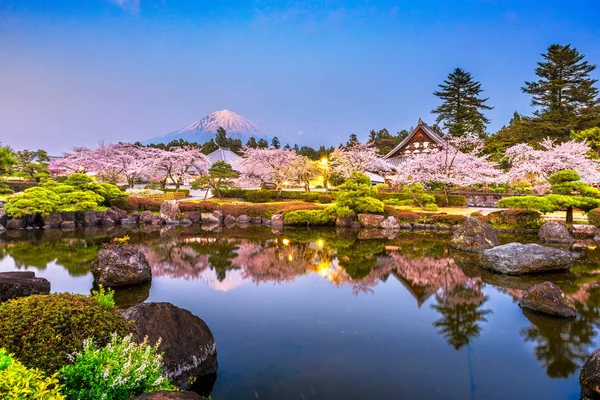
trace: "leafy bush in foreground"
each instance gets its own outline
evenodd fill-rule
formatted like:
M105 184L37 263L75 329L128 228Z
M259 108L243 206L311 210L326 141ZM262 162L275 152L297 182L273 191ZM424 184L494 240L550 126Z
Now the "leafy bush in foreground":
M596 208L591 210L587 213L589 223L597 227L600 227L600 208Z
M63 390L69 400L95 400L99 399L126 400L141 394L163 390L177 390L163 374L163 362L162 355L157 353L160 341L153 346L149 345L147 337L142 343L136 343L131 334L121 338L117 335L113 334L109 343L103 348L98 347L92 339L85 340L82 351L76 353L75 362L62 368L60 374L65 386Z
M0 304L0 346L12 353L28 368L39 368L48 373L53 373L68 363L68 356L82 348L84 339L92 337L101 345L107 343L113 332L122 335L128 334L128 323L116 309L106 309L94 298L90 296L68 294L37 295L16 299Z
M292 211L285 214L284 219L284 224L299 225L328 225L334 222L335 218L328 210L301 210L297 211Z
M56 375L47 378L40 369L29 369L15 359L4 349L0 349L0 398L4 399L35 400L39 399L50 400L62 400L66 397L60 393L60 386Z
M15 194L9 198L4 207L5 212L16 218L20 218L26 215L40 214L45 216L57 211L60 201L60 196L53 191L42 187L37 186L25 190L24 192Z

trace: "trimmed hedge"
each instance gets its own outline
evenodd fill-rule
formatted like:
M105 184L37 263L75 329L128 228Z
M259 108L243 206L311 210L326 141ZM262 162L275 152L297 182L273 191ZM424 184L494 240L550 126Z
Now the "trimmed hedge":
M111 333L115 332L120 335L125 335L129 332L127 320L115 309L104 309L95 297L87 296L62 293L64 294L37 295L16 299L0 304L0 345L22 362L27 368L39 368L48 373L54 373L69 362L69 356L82 348L83 340L92 336L101 347L109 342Z
M335 217L330 214L327 210L299 210L297 211L292 211L285 214L284 219L284 224L295 225L330 225L334 223Z
M171 193L180 192L182 193L186 196L184 197L189 197L190 195L190 191L189 189L181 188L178 190L177 190L174 188L167 188L163 190L166 193L173 192Z
M303 210L322 210L323 208L315 204L310 203L290 202L292 203L268 204L241 204L237 205L231 204L222 204L219 209L226 215L230 214L236 217L242 215L247 215L251 217L265 217L269 218L275 214L285 214L292 211Z
M257 190L253 191L247 191L244 195L243 197L245 201L255 203L263 203L271 201L274 198L271 192L272 191L264 190Z
M596 208L591 210L587 213L589 223L597 227L600 227L600 208Z
M300 200L308 202L317 202L322 192L312 192L308 193L303 191L281 191L280 197L278 197L279 193L277 190L248 190L236 188L231 189L224 189L220 191L223 198L241 198L248 202L262 203L279 200ZM336 194L331 193L330 196L335 199Z
M318 198L318 202L322 204L327 204L332 203L333 200L331 196L327 195L319 195Z
M524 209L511 209L507 210L494 211L485 217L485 221L493 225L500 225L507 226L518 229L539 229L543 222L542 215L538 210Z
M466 206L466 196L460 195L448 195L447 200L445 194L433 194L436 204L440 207L462 207Z

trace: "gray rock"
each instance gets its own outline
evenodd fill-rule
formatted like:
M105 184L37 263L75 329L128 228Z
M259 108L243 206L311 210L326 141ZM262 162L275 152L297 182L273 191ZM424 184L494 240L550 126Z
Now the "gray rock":
M25 226L24 222L22 219L16 218L14 218L7 221L6 228L11 230L14 229L23 229Z
M171 225L171 226L175 225L179 225L180 223L180 221L178 220L168 219L165 221L166 225Z
M76 224L75 221L62 221L60 225L60 228L63 229L74 229L76 228Z
M70 221L75 222L77 221L75 212L62 212L61 215L61 221Z
M193 224L193 221L191 219L187 218L183 218L179 220L179 223L182 225L189 225Z
M152 272L149 264L144 254L137 248L130 246L107 248L100 250L96 258L91 265L91 271L96 283L110 287L127 286L135 285L150 281L152 278Z
M141 213L139 217L139 222L142 224L151 224L154 219L155 219L156 215L150 211L145 211Z
M399 228L401 229L408 230L412 230L413 228L413 226L409 223L405 223L403 224L399 224Z
M2 233L6 231L7 229L2 225L0 225L0 233Z
M590 356L583 365L579 378L579 382L581 389L581 400L596 400L600 399L600 349L596 349Z
M48 294L50 291L50 282L44 278L35 277L35 272L24 271L26 272L6 272L0 273L0 303L11 299L41 294Z
M483 257L482 266L487 269L500 273L511 275L534 273L539 273L553 271L568 270L576 258L574 254L568 251L532 244L509 243L509 244L499 246L483 251Z
M229 214L225 216L224 220L224 224L227 226L231 226L235 225L236 221L236 219L233 215Z
M541 241L552 243L572 244L574 240L570 233L565 225L559 222L555 221L549 221L544 223L538 232L538 235Z
M470 217L460 226L454 230L453 236L451 240L451 246L459 250L473 252L480 252L484 250L489 249L500 244L495 230L490 225L485 223L478 219ZM415 223L415 228L418 229L416 225Z
M122 219L127 217L127 213L126 211L113 206L106 212L108 217L112 219L117 223L119 223Z
M543 282L545 283L535 284L528 289L518 303L520 307L540 313L563 318L572 318L576 316L577 310L572 301L568 299L560 288L551 282Z
M160 216L166 220L177 220L181 212L177 200L166 200L161 204L160 211Z
M257 225L261 225L262 223L262 218L260 217L251 217L250 220L250 224Z
M574 224L569 228L569 232L574 236L581 237L595 237L595 236L598 232L598 228L592 225L578 224Z
M201 222L204 224L220 224L222 220L218 214L217 213L216 215L217 211L210 213L201 213Z
M186 218L190 220L194 223L200 223L201 221L201 212L199 211L187 211L183 213L185 217Z
M121 219L121 225L136 225L137 223L136 219L127 217L129 218L125 218Z
M249 216L242 214L236 218L236 223L239 225L247 225L249 224L251 220Z
M52 213L47 216L43 216L42 219L42 223L43 225L47 225L50 227L55 228L59 227L62 221L62 217L60 213Z
M284 224L284 218L282 214L273 214L271 218L271 226L276 227L282 227Z
M88 211L86 212L76 212L76 221L82 226L86 227L97 226L98 222L98 220L94 211Z
M395 217L391 216L389 216L382 221L379 226L384 229L399 229L399 225Z
M358 216L357 216L361 226L367 228L374 228L379 227L381 223L384 219L384 216L380 215L372 214L358 214Z
M150 302L137 305L123 311L123 315L131 324L131 330L140 339L147 336L150 342L155 343L160 337L161 341L158 352L163 353L164 369L166 375L181 389L190 389L192 378L215 373L218 367L216 345L213 334L204 321L188 311L175 306L169 303L154 303Z
M103 226L114 226L116 222L107 216L104 217L98 220L98 225Z

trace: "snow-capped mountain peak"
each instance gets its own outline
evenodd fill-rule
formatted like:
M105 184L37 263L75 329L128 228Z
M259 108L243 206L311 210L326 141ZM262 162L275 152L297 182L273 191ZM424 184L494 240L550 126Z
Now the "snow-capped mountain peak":
M221 127L225 129L228 137L242 140L245 143L250 137L270 139L273 135L268 131L257 124L248 120L236 113L225 109L216 111L201 119L183 128L163 136L147 140L144 144L155 143L167 143L173 140L183 139L190 142L197 142L202 143L207 141L214 137L218 128Z

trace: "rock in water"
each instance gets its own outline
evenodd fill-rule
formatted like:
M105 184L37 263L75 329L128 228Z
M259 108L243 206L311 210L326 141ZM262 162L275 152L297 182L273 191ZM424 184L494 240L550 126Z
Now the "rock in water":
M572 244L574 240L570 233L565 225L559 222L553 221L548 222L544 223L538 232L538 235L542 241L553 243Z
M543 282L545 283L535 284L529 288L518 303L520 307L548 315L566 318L572 318L576 316L577 312L576 308L572 301L568 299L560 288L551 282Z
M35 273L27 271L25 272L8 272L0 273L0 303L11 299L41 294L48 294L50 291L50 282L44 278L35 277Z
M152 278L151 268L145 256L139 249L129 246L119 247L101 249L96 258L91 265L91 271L96 283L111 287L135 285L150 281Z
M384 229L399 229L400 227L395 217L391 216L390 216L386 218L380 223L380 227Z
M570 227L569 231L573 236L584 237L595 237L598 232L598 228L592 225L579 224L575 224Z
M576 258L574 254L568 251L541 246L537 244L531 244L509 243L509 244L498 246L494 248L483 251L483 267L499 273L513 275L564 270L568 270Z
M379 226L383 221L385 216L373 214L358 214L358 219L362 227L373 228L379 227Z
M168 200L162 202L160 209L160 216L167 220L178 220L179 216L181 212L178 204L176 200Z
M597 349L592 353L583 366L579 377L579 381L581 388L581 400L596 400L600 399L600 349Z
M124 316L131 324L132 332L140 338L147 336L152 344L159 339L163 339L157 351L164 352L164 366L166 375L170 377L175 385L184 390L191 388L190 378L216 373L218 365L217 360L216 344L212 333L204 321L188 311L175 306L169 303L141 303L122 312Z
M161 392L148 393L129 399L132 400L201 400L205 398L193 392L189 392L187 391L183 392L163 391L159 391Z
M489 249L500 244L495 230L490 225L485 223L478 219L470 217L459 227L454 232L451 242L451 246L459 250L474 252L480 252L484 250Z

